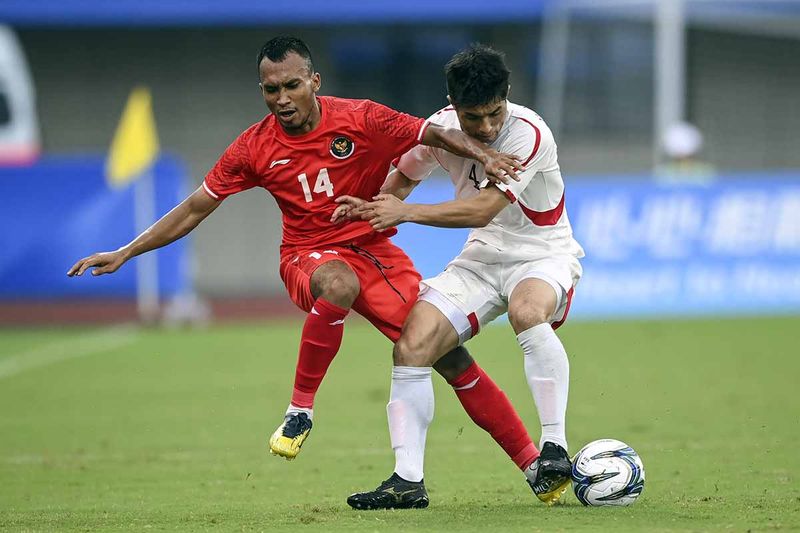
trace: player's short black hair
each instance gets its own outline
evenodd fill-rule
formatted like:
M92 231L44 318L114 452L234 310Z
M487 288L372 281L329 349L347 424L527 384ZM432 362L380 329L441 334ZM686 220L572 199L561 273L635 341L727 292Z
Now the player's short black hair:
M273 62L279 62L285 60L289 53L295 53L306 60L310 73L314 73L314 68L311 53L308 47L301 39L288 36L279 36L270 40L263 45L259 52L257 62L257 69L260 69L261 62L265 57Z
M450 59L445 67L448 94L453 105L457 107L461 106L468 107L483 105L506 99L508 94L510 69L506 66L504 54L488 46L478 43L473 43L467 48L459 52Z

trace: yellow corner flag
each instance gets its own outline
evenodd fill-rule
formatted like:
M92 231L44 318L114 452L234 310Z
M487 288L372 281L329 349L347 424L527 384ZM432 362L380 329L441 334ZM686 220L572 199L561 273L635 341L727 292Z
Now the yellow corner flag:
M131 92L114 136L106 163L106 175L109 185L116 187L120 187L136 179L154 163L159 151L159 143L152 108L150 90L144 87L137 87Z

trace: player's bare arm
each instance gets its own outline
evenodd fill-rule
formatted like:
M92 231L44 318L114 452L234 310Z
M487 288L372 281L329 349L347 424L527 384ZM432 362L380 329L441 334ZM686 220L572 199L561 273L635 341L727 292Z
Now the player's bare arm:
M419 185L420 181L414 180L411 179L398 169L395 169L390 172L380 190L380 194L391 194L402 200L406 199L417 185Z
M519 182L518 170L523 172L524 168L518 155L502 153L490 148L486 145L455 128L446 128L430 123L426 129L422 140L422 144L446 150L458 156L476 160L484 164L486 176L503 183L508 183L510 178Z
M114 251L97 253L77 261L67 272L67 276L80 276L88 269L92 269L92 275L110 274L119 269L125 262L133 257L164 246L184 236L190 232L222 203L213 199L200 187L186 199L128 244Z
M380 231L407 222L439 227L454 228L467 228L484 227L503 209L511 202L504 193L494 186L490 186L481 190L478 195L467 199L459 199L438 204L407 204L395 196L383 194L376 196L373 202L363 204L358 210L362 218L369 221L373 228Z
M402 200L406 198L421 181L413 180L397 169L394 169L387 177L380 190L380 194L391 194ZM334 199L338 205L331 218L331 222L338 223L347 220L361 219L358 208L366 204L368 200L348 195L344 195Z

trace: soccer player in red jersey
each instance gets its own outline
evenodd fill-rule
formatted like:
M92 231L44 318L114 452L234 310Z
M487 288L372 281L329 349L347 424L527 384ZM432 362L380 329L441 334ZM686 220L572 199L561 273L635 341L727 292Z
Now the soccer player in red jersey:
M340 226L330 221L339 195L370 199L378 193L393 160L420 143L483 162L488 176L502 182L518 178L516 171L522 169L516 158L495 151L454 128L444 128L367 100L352 100L317 95L322 78L314 69L308 48L301 40L281 36L266 43L257 57L261 91L271 114L244 131L226 150L208 174L201 187L134 240L116 251L99 253L79 260L68 272L69 276L81 275L90 268L93 275L113 273L130 258L168 244L190 232L230 195L259 185L274 196L283 214L280 275L293 302L308 313L302 332L293 393L283 422L269 440L272 453L291 459L297 455L312 426L314 396L341 343L344 319L351 308L363 316L392 341L398 340L403 323L418 295L420 276L405 253L389 241L390 232L378 233L365 221ZM504 393L487 377L485 405L492 405L491 427L483 426L515 461L530 463L539 453ZM474 363L466 351L460 347L439 361L437 370L451 380ZM490 419L485 407L464 404L475 421Z

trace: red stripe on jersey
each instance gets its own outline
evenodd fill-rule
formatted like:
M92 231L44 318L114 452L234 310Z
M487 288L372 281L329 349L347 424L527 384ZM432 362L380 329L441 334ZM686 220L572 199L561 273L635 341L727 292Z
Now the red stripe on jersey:
M573 296L574 291L574 287L568 291L567 296L567 301L565 310L562 318L558 321L551 324L553 330L558 329L567 319L571 304Z
M516 202L518 200L517 199L513 192L509 190L504 190L503 192L510 201L512 204Z
M520 202L519 205L526 216L537 226L551 226L556 224L561 217L564 207L565 196L563 194L557 206L550 210L541 212L530 209L525 206Z
M454 109L452 106L448 106L448 107L442 109L435 114L438 115L446 111L454 111Z
M535 140L532 152L528 158L524 161L523 166L530 162L537 153L540 146L541 140L541 133L538 127L528 120L522 117L517 117L531 126L534 130L536 134L536 140Z
M478 334L480 327L478 319L476 314L477 313L473 312L467 315L467 316L471 329L471 338Z

